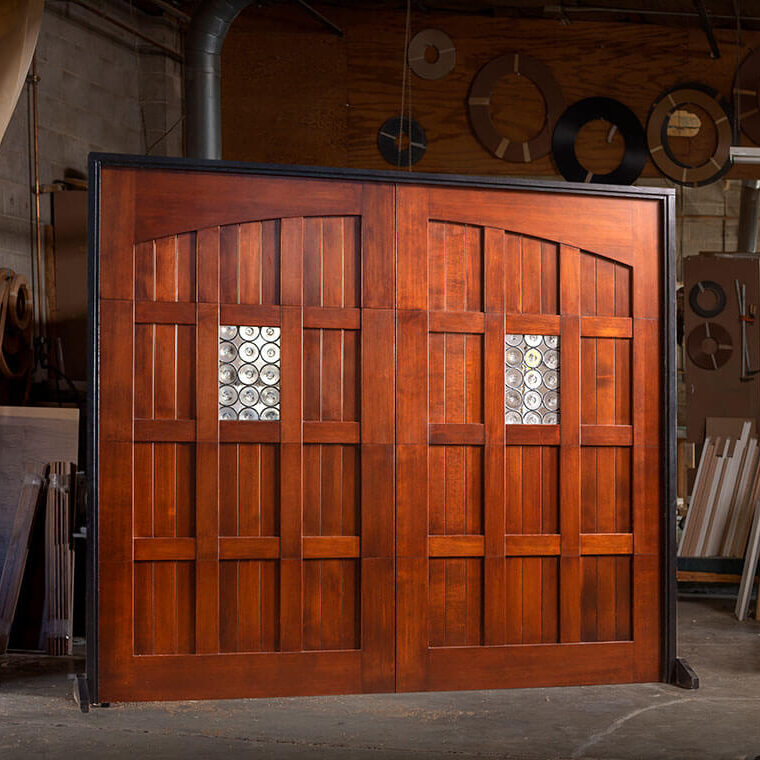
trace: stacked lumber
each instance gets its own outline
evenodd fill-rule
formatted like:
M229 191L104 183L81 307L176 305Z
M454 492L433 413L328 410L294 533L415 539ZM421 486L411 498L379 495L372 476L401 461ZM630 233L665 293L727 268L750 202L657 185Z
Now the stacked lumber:
M42 486L42 480L36 474L28 473L23 479L7 552L0 577L0 655L6 652L12 623L14 618L22 583L33 525Z
M741 621L747 617L760 551L760 509L756 509L755 512L745 558L743 571L735 611L736 617ZM760 621L760 601L756 608L756 618Z
M700 557L743 557L747 547L751 528L760 500L760 446L756 437L750 438L753 423L744 420L739 437L724 436L706 437L690 498L678 551L679 556Z
M47 653L53 655L71 655L73 646L73 623L74 555L71 539L72 511L72 493L73 473L69 462L53 462L49 465L46 504L45 538L46 546L46 613Z

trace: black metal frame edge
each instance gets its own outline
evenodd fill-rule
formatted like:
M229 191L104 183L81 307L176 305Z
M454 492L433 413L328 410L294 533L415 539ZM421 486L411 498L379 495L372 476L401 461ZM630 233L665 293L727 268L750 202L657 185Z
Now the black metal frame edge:
M662 542L663 568L661 584L664 644L663 648L662 681L673 684L680 683L677 659L676 507L677 442L676 437L677 415L676 360L675 354L677 325L675 287L676 280L675 265L675 193L668 195L663 207L662 231L664 252L661 277L663 282L661 348L664 359L661 382L665 391L661 436L667 448L661 464L661 479L663 490L663 533Z
M509 189L538 192L638 198L655 200L660 203L663 253L660 275L663 289L661 347L664 360L661 377L663 394L662 439L668 449L661 462L662 490L662 535L663 572L661 579L663 637L661 681L673 684L679 683L677 650L675 509L676 505L676 425L677 405L675 363L676 320L675 303L675 189L532 180L499 176L478 176L289 165L264 164L91 152L89 159L88 299L89 351L88 428L89 449L87 458L89 475L88 500L87 645L87 676L91 701L98 703L98 601L97 594L98 572L98 396L99 328L97 302L99 279L99 207L101 170L103 166L292 177L366 182L371 181L398 184L422 184L490 189Z
M675 189L583 183L574 183L563 181L527 179L499 176L432 173L386 170L376 170L298 165L252 163L182 158L103 153L90 153L89 160L101 166L120 166L133 168L260 175L334 179L364 182L372 181L396 184L422 184L485 188L494 188L564 193L647 198L663 201L667 196L675 197Z
M100 171L102 162L90 156L88 174L88 345L87 434L88 447L87 458L88 479L87 522L86 657L86 673L90 700L97 703L98 697L98 547L99 543L98 526L98 461L99 423L98 411L99 397L99 322L98 293L99 279Z

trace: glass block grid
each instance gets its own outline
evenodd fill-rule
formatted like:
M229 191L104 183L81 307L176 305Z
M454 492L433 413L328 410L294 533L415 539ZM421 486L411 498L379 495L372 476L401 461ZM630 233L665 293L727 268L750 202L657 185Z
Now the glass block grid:
M505 424L559 424L559 368L560 358L559 335L546 335L506 334L505 340Z
M219 420L260 420L271 421L280 419L280 328L272 326L240 326L222 325L219 330Z

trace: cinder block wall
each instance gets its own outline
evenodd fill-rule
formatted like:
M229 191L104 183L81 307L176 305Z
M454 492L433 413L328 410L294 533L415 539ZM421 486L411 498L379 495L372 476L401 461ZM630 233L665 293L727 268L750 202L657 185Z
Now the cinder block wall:
M98 151L144 154L150 147L152 155L182 155L182 135L181 124L162 140L162 135L181 118L181 65L158 50L71 2L46 5L37 48L39 151L40 182L46 185L63 178L68 169L86 173L88 153ZM0 264L31 278L34 257L33 186L31 99L30 87L23 89L7 131L0 144ZM100 2L101 9L178 51L179 35L173 24L149 17L125 4L122 12L114 2ZM50 194L41 196L41 223L50 223L51 209Z

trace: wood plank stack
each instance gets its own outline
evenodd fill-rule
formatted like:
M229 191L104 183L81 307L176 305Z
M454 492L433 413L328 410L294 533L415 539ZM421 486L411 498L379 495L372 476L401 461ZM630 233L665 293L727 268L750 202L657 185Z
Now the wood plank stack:
M71 542L72 508L72 485L74 476L71 464L67 462L52 462L49 466L46 505L45 539L46 543L46 609L47 653L53 655L71 655L73 651L73 610L74 554Z
M52 655L69 655L73 653L74 552L71 541L74 500L75 466L69 462L58 461L48 464L44 479L31 472L24 477L10 541L0 577L0 655L6 652L16 612L23 600L19 599L32 537L42 533L33 530L36 518L44 520L45 594L40 637L40 648Z
M700 557L740 557L744 555L748 542L750 531L760 500L760 448L757 437L750 437L753 423L744 420L739 436L706 437L695 479L678 551L679 556Z
M14 618L23 578L32 530L43 481L36 474L28 473L23 480L10 539L0 580L0 655L6 652L12 623Z

